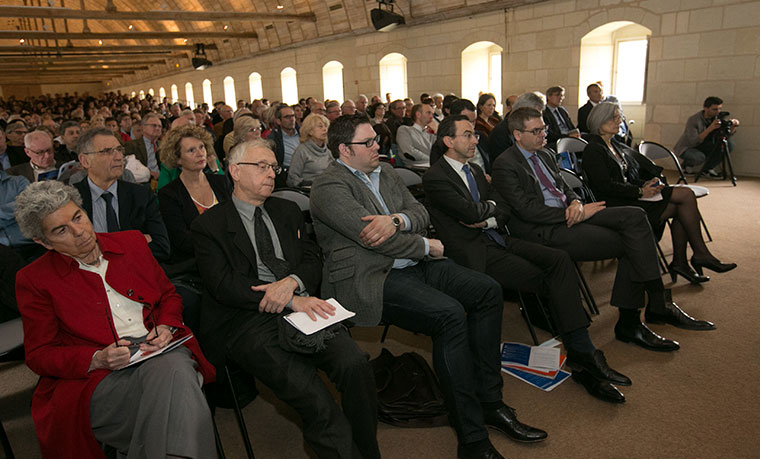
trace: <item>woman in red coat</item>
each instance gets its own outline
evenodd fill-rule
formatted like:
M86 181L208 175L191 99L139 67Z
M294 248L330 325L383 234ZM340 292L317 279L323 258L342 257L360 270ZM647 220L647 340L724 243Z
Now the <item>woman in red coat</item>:
M51 180L31 185L17 197L16 218L23 233L50 251L18 273L16 286L17 298L23 322L26 365L41 377L32 399L32 414L43 457L68 458L105 457L99 443L105 443L127 457L213 457L215 453L211 415L200 388L200 382L208 383L215 379L213 367L205 360L194 337L178 348L128 368L130 353L128 337L142 337L141 351L155 352L190 332L182 325L182 301L149 251L144 235L134 231L95 235L76 189Z

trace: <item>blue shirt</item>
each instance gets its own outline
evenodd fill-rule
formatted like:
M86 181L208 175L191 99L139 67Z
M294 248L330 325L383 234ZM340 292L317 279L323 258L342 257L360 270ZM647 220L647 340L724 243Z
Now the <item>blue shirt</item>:
M22 176L12 176L0 170L0 244L11 247L20 245L33 243L33 241L25 237L22 233L15 219L15 202L16 198L29 184L28 180Z
M284 167L289 167L293 154L300 144L300 136L298 131L295 132L295 135L291 136L286 133L282 130L284 156L283 159Z
M150 171L155 172L160 172L156 156L158 152L154 150L152 142L145 137L143 139L146 149L147 154L146 165Z
M87 181L90 190L92 205L93 216L92 221L95 232L108 232L107 226L106 209L106 202L102 195L107 191L111 193L113 196L111 203L116 215L117 223L119 220L119 209L117 187L119 181L115 181L107 190L102 189L93 183L88 176Z
M348 169L367 186L377 199L383 208L386 215L390 215L390 212L379 190L381 166L376 168L368 175L363 172L353 168L339 159L336 161ZM416 265L416 261L409 259L395 259L393 266L394 269L400 269ZM401 213L397 213L404 221L404 231L411 231L411 222L407 215ZM423 238L425 249L425 255L429 254L429 244L427 238Z
M567 207L565 203L561 199L550 192L539 180L539 182L544 199L544 204L550 207L560 208L563 209ZM537 153L530 153L519 146L516 142L515 144L525 158L532 170L535 177L538 177L534 164L530 157ZM553 176L546 167L539 157L538 164L544 174L552 183L555 187L559 190Z

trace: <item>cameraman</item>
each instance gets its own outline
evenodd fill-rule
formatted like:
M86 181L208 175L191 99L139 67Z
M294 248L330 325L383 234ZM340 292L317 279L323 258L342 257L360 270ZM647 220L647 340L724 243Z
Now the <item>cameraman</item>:
M687 173L697 173L702 169L708 177L716 178L720 176L714 169L722 160L721 149L722 140L724 135L730 136L734 134L736 127L741 123L736 119L727 119L728 113L724 112L723 120L718 116L722 111L723 100L717 97L712 96L706 98L703 104L703 110L693 115L687 120L684 132L674 147L674 153L682 158L682 164ZM733 143L729 138L728 143L728 152L733 151ZM702 168L695 167L705 162ZM723 124L724 129L720 129Z

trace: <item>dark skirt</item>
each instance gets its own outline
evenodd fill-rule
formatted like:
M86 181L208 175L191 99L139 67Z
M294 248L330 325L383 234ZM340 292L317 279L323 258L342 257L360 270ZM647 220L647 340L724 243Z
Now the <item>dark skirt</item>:
M667 186L662 189L662 195L663 199L660 201L642 201L638 200L630 202L628 205L636 206L642 208L646 213L654 234L657 241L661 240L665 226L665 221L661 221L661 217L670 201L672 195L673 187Z

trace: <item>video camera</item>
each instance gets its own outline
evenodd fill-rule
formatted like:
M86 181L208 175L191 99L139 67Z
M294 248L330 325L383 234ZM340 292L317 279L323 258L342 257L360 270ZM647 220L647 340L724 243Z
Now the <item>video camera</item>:
M714 131L720 137L728 137L731 133L730 131L734 124L730 118L730 113L726 111L718 112L717 118L720 123L720 127Z

